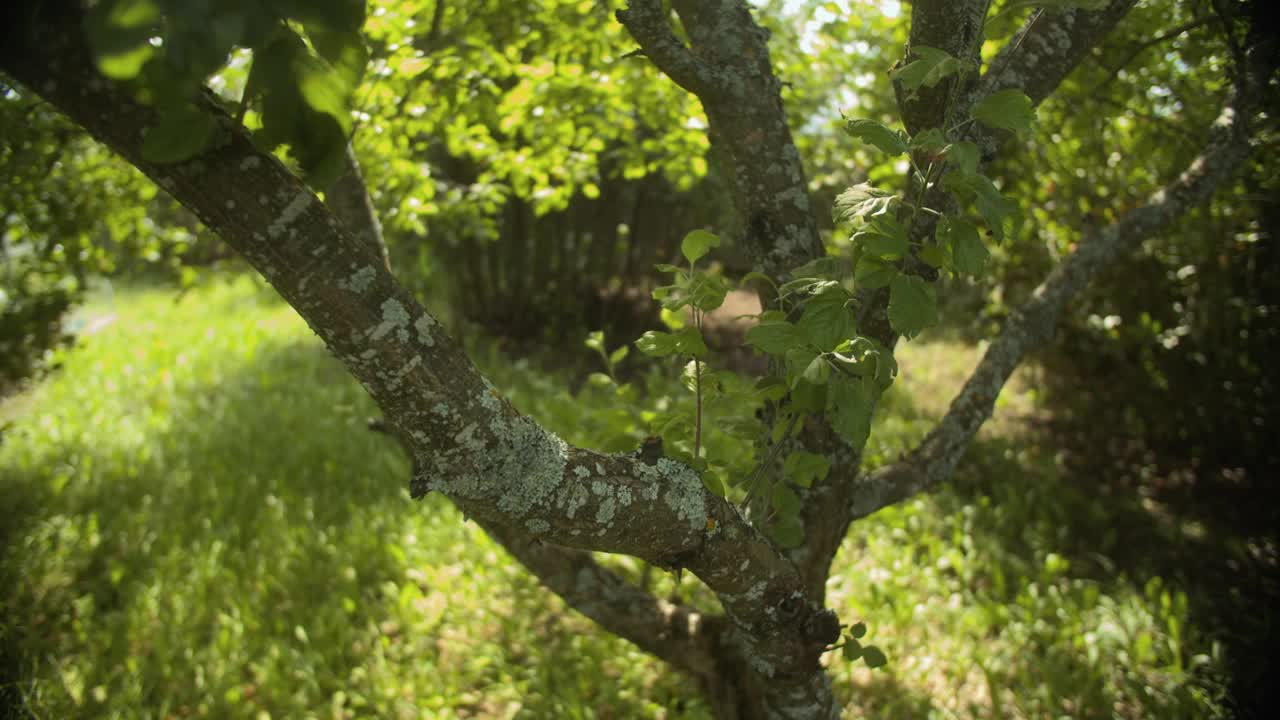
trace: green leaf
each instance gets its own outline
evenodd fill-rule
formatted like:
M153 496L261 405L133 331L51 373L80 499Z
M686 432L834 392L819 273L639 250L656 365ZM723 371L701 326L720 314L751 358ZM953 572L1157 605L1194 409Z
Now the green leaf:
M837 196L834 206L834 214L837 222L847 222L855 218L880 215L886 213L898 199L896 195L876 188L868 183L863 183L849 188Z
M792 277L809 279L818 278L832 280L840 280L848 276L853 271L847 258L826 256L809 261L791 271Z
M892 280L900 275L900 271L894 266L870 255L865 255L859 259L855 273L855 283L859 288L874 289L888 286Z
M893 353L876 341L871 340L875 350L867 354L869 358L874 358L876 367L874 380L881 389L886 388L893 383L899 373L899 366Z
M150 162L161 164L181 162L195 156L205 148L214 128L214 122L211 116L189 103L173 108L165 108L160 114L158 125L148 129L140 147L143 158Z
M720 375L712 370L706 362L690 360L685 366L681 374L681 381L685 388L691 392L696 391L699 375L701 376L701 387L704 401L710 400L718 395L721 387Z
M291 28L278 28L271 44L255 53L247 84L261 100L260 111L262 126L255 139L269 149L287 143L291 154L301 167L308 183L317 189L327 189L345 168L347 138L352 122L348 106L350 98L343 79L327 62L312 53L303 40Z
M866 380L872 381L882 389L891 385L897 374L897 364L892 354L875 340L865 337L856 337L841 345L837 353L832 355L833 359L848 371Z
M976 144L968 141L963 141L946 146L945 153L949 168L962 174L969 175L977 172L980 159L980 150Z
M780 515L769 524L767 532L771 539L782 548L792 548L799 547L804 541L804 530L799 518L793 515L784 517Z
M658 271L662 272L675 274L680 277L685 276L685 271L683 268L669 264L661 263L654 266Z
M808 277L801 277L784 283L779 289L779 293L780 297L786 297L797 294L802 295L812 294L829 282L818 278Z
M676 352L676 344L673 336L669 333L658 331L648 331L635 341L636 347L644 354L655 357L663 357L668 356Z
M907 235L907 231L904 225L894 217L886 214L870 218L867 225L869 231L883 235L898 243L906 243L908 240Z
M602 353L604 352L604 335L602 331L597 330L589 333L585 339L584 344L587 348L595 350Z
M776 289L777 285L775 281L767 275L757 271L753 271L748 273L741 278L741 284L744 285L748 282L754 280L759 280Z
M757 381L753 389L753 393L755 397L762 401L768 401L777 402L786 396L788 388L786 381L782 378L775 376L766 376Z
M907 339L913 338L926 328L937 324L936 290L931 284L919 277L900 275L890 283L890 299L888 311L890 323L894 330Z
M652 299L658 300L664 310L671 311L676 311L690 303L691 299L687 291L688 278L680 278L679 284L655 287L651 292Z
M717 275L710 275L696 270L690 279L690 283L688 292L689 304L705 312L713 311L722 305L729 289L725 280Z
M893 215L879 215L868 220L867 231L853 234L852 241L866 252L880 258L894 260L907 254L911 244L906 239L906 228Z
M867 119L857 119L849 121L846 125L846 133L871 145L890 155L900 155L908 152L908 145L902 134L876 121Z
M1035 110L1031 99L1019 89L1006 89L987 96L974 105L972 114L975 119L990 127L1018 132L1028 131L1035 116Z
M830 468L830 463L824 456L806 451L794 451L789 454L784 462L783 469L784 476L797 486L808 488L815 482L820 482L826 478Z
M796 326L786 321L775 321L773 322L763 322L749 329L746 334L746 343L752 345L766 353L780 355L795 347L807 344L807 336Z
M673 333L667 333L659 331L648 331L635 341L635 345L639 350L647 355L655 357L664 357L677 354L700 356L707 352L707 348L701 336L694 327L685 327Z
M307 30L308 36L319 56L326 61L333 73L332 77L340 84L339 91L344 98L349 98L359 85L369 60L369 54L361 33L354 31L334 31L311 25Z
M957 173L947 173L942 180L943 188L954 194L960 200L971 203L983 218L992 234L998 241L1004 238L1004 219L1017 212L1017 205L1000 193L989 178L980 174L965 175Z
M629 346L623 345L614 350L609 356L609 361L611 365L616 365L624 360L629 355Z
M349 131L352 122L348 106L349 90L338 73L322 59L307 52L300 52L293 57L293 70L297 79L298 89L304 101L310 109L333 119L341 128L344 134Z
M872 395L861 380L840 374L833 377L828 384L830 405L828 411L833 429L854 448L860 448L865 444L870 432L872 408Z
M704 487L708 490L722 498L726 497L727 493L726 487L722 477L718 473L713 470L708 470L700 473Z
M696 356L701 356L707 353L708 349L701 334L695 327L688 326L673 333L676 351L682 354Z
M820 386L826 384L830 375L830 366L823 355L816 355L805 369L801 376L803 380L812 384Z
M985 268L985 264L990 254L986 246L981 240L978 230L971 223L959 218L944 217L939 224L937 233L939 242L947 244L953 261L953 267L956 272L976 276L981 275Z
M800 379L793 389L791 395L791 406L796 412L820 413L827 404L828 394L828 384L816 385Z
M770 499L772 508L784 517L798 515L802 505L800 498L785 482L775 482L771 490Z
M911 138L910 146L911 150L925 152L930 154L939 152L945 148L947 144L945 137L940 129L936 128L931 128L920 132Z
M720 246L721 242L719 237L707 231L699 229L690 232L683 238L681 249L684 256L691 264L695 263L712 249Z
M806 344L786 350L784 357L788 386L794 388L801 380L802 376L814 359L819 353Z
M909 96L914 96L920 87L932 88L951 75L968 70L967 64L943 50L929 46L917 45L911 47L911 55L916 59L897 69L890 71L890 78L907 92Z
M925 262L935 268L950 268L952 263L951 253L948 246L941 244L928 244L919 253L919 257Z
M695 357L704 356L709 352L703 337L698 329L692 326L687 326L674 332L676 350L682 354Z
M842 288L810 298L805 304L803 314L797 325L807 338L822 351L830 351L853 333L853 315L846 305L848 298Z
M105 0L93 6L87 13L85 19L85 29L88 42L99 70L106 77L118 80L129 80L135 78L147 62L155 53L155 48L149 42L151 37L158 33L161 20L161 8L154 0Z
M848 661L853 662L862 657L863 649L860 642L856 639L852 638L847 638L842 648L843 657Z
M859 622L852 625L849 629L849 634L852 638L861 640L867 633L867 627L865 622Z
M868 667L874 669L882 667L888 663L888 659L882 650L876 646L867 646L863 648L862 657Z
M897 238L870 232L858 232L852 238L853 243L860 246L864 252L878 258L891 260L903 257L909 251L909 244L905 238Z

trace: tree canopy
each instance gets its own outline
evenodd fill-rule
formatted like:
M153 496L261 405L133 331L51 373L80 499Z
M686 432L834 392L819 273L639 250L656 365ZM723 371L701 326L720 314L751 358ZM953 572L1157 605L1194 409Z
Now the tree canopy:
M823 604L830 565L850 523L948 480L1016 367L1047 341L1086 285L1188 218L1247 169L1260 184L1255 146L1274 142L1275 48L1241 4L1085 0L1040 3L918 0L901 19L836 2L746 4L738 0L494 2L182 2L171 0L66 1L7 9L0 68L15 80L3 109L38 119L28 139L4 158L22 169L24 243L67 231L39 226L42 216L81 232L104 216L119 224L152 222L141 208L155 192L135 175L85 154L60 166L51 182L101 180L107 191L79 214L42 213L36 156L58 149L57 132L95 148L32 98L37 96L162 188L253 267L292 305L374 399L412 463L411 493L442 492L578 611L702 681L713 706L726 717L836 717L839 711L818 658L833 645L875 667L887 658ZM696 404L655 427L653 442L630 453L572 446L514 408L478 370L387 255L384 230L393 256L415 257L423 242L492 283L525 288L522 271L554 254L560 278L588 271L602 251L656 266L667 284L649 288L668 318L634 343L643 355L678 358ZM898 374L893 348L942 322L939 293L973 280L999 290L999 331L945 415L919 445L871 472L861 468L876 406ZM636 253L622 221L589 222L594 212L631 192L631 226L644 218L634 194L696 191L723 198L733 217L713 234L706 219ZM751 384L712 368L702 322L738 283L759 293L763 306L744 342L768 358L768 372ZM710 616L656 597L593 560L590 551L627 554L676 572L688 569L715 594L723 614ZM749 458L704 438L704 408L727 398L753 420L717 428L755 445ZM572 216L576 206L589 218L569 232L515 233L519 225ZM594 293L623 272L601 260ZM748 272L725 272L730 250L747 259ZM523 238L504 266L497 249L513 235ZM78 241L81 260L103 245ZM623 358L598 341L609 367ZM1145 39L1156 19L1169 30Z

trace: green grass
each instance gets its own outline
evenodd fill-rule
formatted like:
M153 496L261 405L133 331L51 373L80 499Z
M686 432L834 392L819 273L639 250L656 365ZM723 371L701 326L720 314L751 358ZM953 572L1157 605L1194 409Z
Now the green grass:
M566 608L438 496L412 503L405 492L407 465L388 439L365 429L372 405L298 318L268 292L244 279L201 286L177 303L163 291L123 293L88 307L87 316L115 318L61 358L62 369L27 395L0 407L0 420L13 422L0 445L0 671L8 698L36 718L164 718L707 717L689 683ZM859 522L846 544L828 591L843 621L865 620L891 664L877 672L830 659L840 695L871 716L905 718L1220 717L1222 661L1195 624L1184 591L1140 566L1117 567L1129 524L1145 522L1132 508L1069 482L1015 420L1004 419L983 435L954 485ZM641 409L620 412L609 389L589 384L573 396L558 381L484 350L477 355L513 399L576 442L605 443L645 433L644 419L681 395L677 383L653 379ZM972 347L940 342L910 346L902 355L903 370L920 378L893 389L872 442L872 461L893 457L926 429L975 355ZM1034 412L1034 395L1024 387L1001 402L1016 414Z

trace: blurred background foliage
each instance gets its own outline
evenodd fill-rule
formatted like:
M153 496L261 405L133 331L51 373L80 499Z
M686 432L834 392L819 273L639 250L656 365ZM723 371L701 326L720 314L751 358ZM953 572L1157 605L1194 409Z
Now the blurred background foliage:
M884 549L840 579L857 597L850 606L903 632L897 657L912 657L894 679L842 678L902 717L939 702L923 688L942 683L985 710L947 705L949 714L1026 717L1111 707L1118 716L1203 717L1244 707L1266 696L1264 652L1276 635L1268 604L1276 598L1277 385L1266 361L1280 353L1276 132L1266 128L1252 162L1231 186L1100 279L1076 303L1026 377L1024 422L980 443L956 487L881 514L849 542ZM404 469L358 427L367 409L338 372L285 330L293 320L265 320L257 293L207 288L244 269L184 210L21 88L4 85L0 108L0 396L16 396L1 409L4 499L30 511L3 531L4 546L45 549L5 568L24 578L5 606L34 609L0 640L25 643L58 627L30 664L57 681L50 707L75 708L125 676L91 678L75 653L152 657L160 674L121 697L146 705L183 682L166 663L199 664L179 645L150 656L134 645L173 587L188 582L180 543L130 569L148 576L129 586L110 563L177 540L156 529L172 522L207 568L207 583L252 583L255 570L236 565L262 524L238 530L241 510L293 492L281 513L328 512L356 573L349 594L358 611L332 607L334 635L313 643L315 667L349 669L352 653L392 652L381 622L426 623L375 609L397 601L416 613L424 601L396 574L425 560L386 537L420 514L389 488ZM611 16L618 3L595 0L376 0L364 25L372 62L356 97L354 144L398 274L437 311L527 408L585 443L612 449L640 439L677 398L633 352L624 369L629 390L587 380L594 358L580 340L602 328L612 348L661 323L649 293L653 263L673 261L686 230L707 226L729 242L712 257L732 277L750 268L733 241L737 223L699 103L657 73ZM917 408L952 391L931 381L971 353L1085 234L1137 205L1194 156L1226 88L1230 53L1211 0L1144 1L1040 109L1035 134L1004 146L989 172L1023 212L981 281L941 280L947 326L902 361L930 391L890 400L874 440L887 456L945 408ZM833 196L860 181L896 182L903 170L840 133L841 114L897 123L887 69L903 53L909 4L847 0L757 0L757 16L772 32L771 54L830 249L848 250L829 218ZM265 676L200 680L231 704L294 661L272 653L301 651L292 626L254 626L252 603L278 604L293 582L338 583L299 560L304 577L244 591L239 619L196 617L172 633L267 633ZM296 431L297 457L259 457L238 443L173 424L273 422L233 403L250 387L290 395L297 417L327 417L342 427ZM212 353L246 353L240 374L216 373L127 407L131 374L174 372L194 354L156 348L158 326L190 319L207 317ZM556 609L539 621L521 617L522 649L496 644L464 661L455 680L464 694L496 678L563 697L575 674L508 679L511 655L535 651L558 623L584 624ZM352 482L346 467L370 467L365 495L343 485L334 497L303 499L317 488L274 486L324 458L322 487ZM287 715L320 697L346 708L355 680L335 677L264 706ZM934 629L952 640L919 656L907 634L916 606L949 618ZM616 673L638 673L654 708L677 694L655 670L616 661ZM68 351L69 337L115 315L121 333L142 322L153 334L87 337ZM105 288L158 285L183 301L172 309L150 294L103 301ZM222 473L259 488L240 501L194 480ZM1033 9L1021 9L991 27L988 59ZM243 57L210 82L233 99L243 86ZM204 441L238 448L222 469L201 468ZM617 641L588 639L587 657L636 655ZM99 400L57 394L105 372ZM469 527L437 542L491 548ZM530 583L490 560L485 582ZM1016 658L1028 644L1044 651L1039 671ZM65 362L64 372L30 394L19 392ZM390 702L414 684L401 677L385 688ZM332 448L350 441L366 454L334 458ZM377 512L339 511L384 496ZM217 343L240 331L256 349ZM100 288L89 311L76 311L90 285ZM397 649L407 660L442 648ZM318 549L280 541L300 558Z

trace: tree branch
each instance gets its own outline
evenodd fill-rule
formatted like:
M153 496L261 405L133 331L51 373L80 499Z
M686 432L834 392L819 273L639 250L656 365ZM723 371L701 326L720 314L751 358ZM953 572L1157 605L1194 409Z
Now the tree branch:
M698 678L710 677L716 671L715 632L721 618L707 617L690 608L662 600L597 563L588 552L544 544L507 526L483 522L482 527L546 586L573 608L612 633L631 642L643 650Z
M651 464L635 454L607 455L572 447L514 409L476 370L463 351L395 280L372 248L353 239L312 193L274 157L257 149L244 129L207 97L202 107L217 123L216 142L192 159L163 165L146 161L140 148L147 128L155 127L155 113L97 74L85 47L76 3L45 3L35 10L37 22L11 32L0 65L158 183L242 255L277 289L369 392L414 460L413 494L436 490L448 495L465 513L488 525L516 528L542 541L576 548L626 553L666 567L687 567L717 593L727 616L744 639L744 653L758 673L770 678L770 702L782 707L803 696L807 704L835 707L817 657L840 634L836 616L805 597L796 569L728 504L705 488L694 470L664 457Z
M344 153L342 173L327 190L325 202L331 213L337 217L347 231L359 241L367 245L382 258L385 265L390 269L390 260L380 223L375 212L352 145L348 143Z
M974 104L993 93L1012 88L1020 89L1037 105L1050 95L1062 82L1115 27L1136 4L1136 0L1113 0L1108 6L1099 11L1069 10L1034 15L993 58L989 69L979 80L976 87L956 109L957 114L967 115ZM1008 133L987 128L979 123L972 123L966 138L977 143L987 158L993 155L998 144L1008 137Z
M715 647L721 641L720 630L724 618L718 616L707 617L688 607L664 601L600 565L589 552L546 544L512 527L490 523L479 523L485 532L500 544L547 588L556 594L569 606L616 635L677 668L705 681L714 676L716 669ZM384 420L374 420L369 423L369 430L385 434L392 434Z
M1249 107L1239 93L1225 108L1213 127L1203 151L1180 176L1155 193L1144 206L1131 211L1118 221L1095 233L1048 276L1011 318L985 352L980 363L952 403L948 412L917 448L900 461L873 472L859 480L853 500L853 517L863 517L948 479L981 425L990 417L1001 388L1026 354L1047 342L1066 303L1104 269L1113 265L1139 246L1143 240L1169 226L1194 207L1203 202L1236 173L1250 152Z
M669 20L669 12L660 0L632 0L625 9L616 11L615 16L641 47L644 56L648 57L660 70L687 91L699 97L733 95L736 87L731 77L697 57L675 34Z
M784 277L791 269L823 254L800 157L789 130L781 100L781 84L773 74L769 56L767 31L755 23L744 0L676 0L672 3L691 42L687 48L676 39L658 0L630 0L617 17L663 72L698 97L708 117L710 139L732 189L735 206L746 230L741 243L759 270L775 277Z

